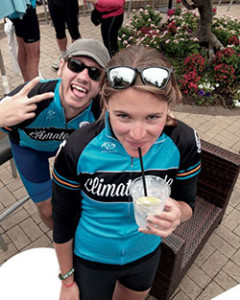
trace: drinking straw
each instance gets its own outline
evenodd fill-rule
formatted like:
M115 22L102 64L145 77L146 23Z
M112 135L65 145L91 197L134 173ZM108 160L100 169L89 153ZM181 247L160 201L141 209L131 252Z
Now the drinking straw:
M142 152L140 147L139 146L138 150L140 161L142 174L143 186L144 190L144 194L147 198L147 190L145 178L144 171L142 156Z

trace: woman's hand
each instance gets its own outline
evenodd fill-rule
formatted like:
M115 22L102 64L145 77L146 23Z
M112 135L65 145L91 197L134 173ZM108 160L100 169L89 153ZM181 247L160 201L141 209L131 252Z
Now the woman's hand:
M147 222L148 220L147 226L147 230L140 228L139 227L139 231L140 231L147 234L154 234L162 237L166 237L170 235L177 227L181 222L185 221L190 218L192 214L192 210L189 205L184 202L180 201L177 201L171 198L168 198L165 205L164 209L165 210L155 215L147 217Z
M37 103L42 101L46 99L54 97L54 93L52 92L45 93L38 95L34 96L30 98L28 96L29 93L35 85L39 82L40 78L36 77L27 84L15 95L10 97L6 97L5 99L0 102L0 127L11 126L18 124L28 119L35 117L35 112L34 112L37 108Z
M59 300L80 300L79 289L76 283L77 282L74 282L73 286L69 287L66 287L62 284L60 295L60 296Z

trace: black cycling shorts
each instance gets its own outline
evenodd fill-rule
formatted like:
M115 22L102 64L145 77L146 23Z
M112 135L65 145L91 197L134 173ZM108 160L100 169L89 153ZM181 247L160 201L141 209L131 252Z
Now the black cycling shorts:
M156 274L160 258L160 246L154 252L136 261L122 266L118 265L112 265L90 262L76 256L74 258L74 265L75 269L74 278L80 289L80 300L112 300L112 297L116 281L118 281L124 286L135 291L145 291L151 287Z
M48 6L52 20L56 33L56 38L58 39L62 39L66 37L65 28L65 22L67 25L67 27L70 35L73 40L76 40L80 38L80 34L78 26L78 15L79 9L78 4L78 0L57 1L52 0L48 0Z
M22 19L16 18L18 19L12 19L10 20L14 23L16 36L22 38L23 38L24 42L27 43L32 43L40 40L40 33L39 24L37 16L36 11L33 7L29 7L24 15Z

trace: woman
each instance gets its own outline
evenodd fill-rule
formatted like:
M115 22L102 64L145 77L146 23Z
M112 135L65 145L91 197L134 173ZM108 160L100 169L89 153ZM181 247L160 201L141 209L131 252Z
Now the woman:
M179 101L181 97L172 68L157 50L135 45L118 52L110 61L106 73L101 77L102 96L105 112L105 118L74 133L63 146L56 159L54 171L53 207L55 247L61 271L62 286L60 299L87 300L143 300L148 293L154 279L160 256L161 237L167 237L178 225L191 217L196 195L197 175L200 169L200 154L199 141L195 131L183 123L169 116L169 108L175 101ZM129 185L134 178L141 176L141 168L138 153L139 146L142 150L145 172L165 179L171 186L171 195L167 200L164 211L154 216L147 217L148 229L138 228L134 219L132 199L129 195Z
M102 14L101 17L101 33L104 44L108 50L111 57L119 50L118 45L118 32L121 27L123 23L124 13L124 6L125 0L88 0L88 2L90 2L94 4L95 8L98 12Z

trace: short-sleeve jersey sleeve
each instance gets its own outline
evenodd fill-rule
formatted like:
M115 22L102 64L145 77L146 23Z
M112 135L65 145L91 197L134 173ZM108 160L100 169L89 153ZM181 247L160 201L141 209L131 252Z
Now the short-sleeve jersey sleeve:
M198 175L201 169L201 146L200 139L196 131L190 127L183 123L178 121L178 126L173 131L171 136L179 151L180 155L180 161L179 166L174 182L172 186L172 198L186 202L194 209L195 200L197 192L197 183Z
M81 207L80 182L77 173L77 164L78 158L74 153L73 148L73 144L70 138L68 142L64 141L60 146L55 160L53 172L53 186L52 197L53 217L54 223L53 238L56 243L61 243L66 242L73 238L77 220L79 219L79 216Z

